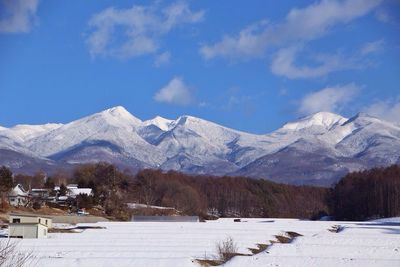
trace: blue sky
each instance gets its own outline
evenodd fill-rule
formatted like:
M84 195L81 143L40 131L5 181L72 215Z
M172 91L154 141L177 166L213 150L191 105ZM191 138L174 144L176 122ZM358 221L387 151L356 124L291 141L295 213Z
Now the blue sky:
M233 128L256 133L267 133L277 128L287 121L319 111L332 111L348 117L362 111L400 124L400 17L400 0L267 1L263 0L243 1L191 1L187 0L167 1L97 1L0 0L0 125L7 127L22 123L39 124L50 122L67 122L116 105L123 105L134 115L143 120L159 115L170 119L186 114L203 118Z

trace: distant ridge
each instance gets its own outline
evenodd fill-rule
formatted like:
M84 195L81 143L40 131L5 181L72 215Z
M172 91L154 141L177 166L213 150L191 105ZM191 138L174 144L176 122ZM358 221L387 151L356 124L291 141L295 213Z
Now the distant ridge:
M287 123L272 133L257 135L231 129L203 119L190 116L182 116L174 120L157 116L153 119L142 121L134 116L120 105L66 124L20 125L10 128L0 127L0 165L9 166L15 172L29 173L39 170L54 172L60 169L70 169L76 164L104 161L135 171L145 168L159 168L165 170L176 170L188 173L220 175L241 175L294 184L331 185L347 172L400 163L400 127L395 124L361 113L349 119L330 112L321 112Z

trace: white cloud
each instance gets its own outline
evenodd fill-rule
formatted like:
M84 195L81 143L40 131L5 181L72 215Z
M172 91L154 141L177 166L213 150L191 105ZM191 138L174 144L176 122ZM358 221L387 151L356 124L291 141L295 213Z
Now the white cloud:
M155 94L154 99L159 102L164 102L164 103L180 105L185 106L183 105L188 105L193 102L193 98L191 94L191 92L188 86L184 83L183 79L179 77L174 77L168 84L162 88Z
M212 45L205 45L200 48L200 52L202 56L206 59L210 59L219 56L229 58L249 58L261 55L264 53L268 42L268 35L265 31L265 26L269 24L265 21L261 21L244 29L240 31L236 37L225 35L220 42L218 42Z
M330 55L326 54L321 54L313 55L312 59L316 64L312 66L300 65L296 65L296 58L297 54L301 49L295 46L291 47L285 48L278 50L272 62L271 66L271 70L274 74L287 77L292 79L299 78L311 78L323 76L336 71L355 68L359 67L355 58L348 57L346 58L339 54L334 54Z
M364 111L370 115L372 115L383 119L389 121L397 123L400 123L400 100L399 98L397 99L391 99L383 101L382 100L371 104L370 106L364 109Z
M356 85L353 83L341 86L328 87L315 92L309 94L304 97L301 101L298 109L298 113L307 115L313 113L323 111L336 112L340 112L347 104L353 100L353 99L358 93L361 89Z
M361 49L360 53L363 55L371 54L372 53L376 53L382 50L383 50L384 42L385 41L381 39L381 40L374 41L366 43Z
M157 52L160 45L160 38L168 33L179 25L200 22L204 15L204 11L200 11L192 12L185 2L180 1L163 8L157 3L147 6L143 6L135 5L130 8L124 9L119 9L112 7L106 9L92 16L88 23L89 29L89 33L86 40L91 56L107 56L125 59L129 58Z
M384 23L388 23L393 21L393 19L392 17L386 9L380 8L382 9L378 9L375 13L375 18Z
M163 23L165 28L170 29L171 29L177 25L185 23L197 23L203 20L205 12L203 10L196 12L192 12L188 6L184 1L179 1L181 2L176 2L167 7L163 10L163 12L166 18L164 22Z
M209 59L219 56L229 58L247 58L256 57L262 55L268 48L291 45L294 43L310 41L319 38L325 34L333 27L339 24L347 23L354 19L365 15L380 4L383 0L347 0L343 1L335 0L323 0L319 2L300 9L292 9L287 15L283 22L275 24L263 22L248 27L241 31L235 36L224 36L221 41L211 45L205 45L201 47L200 52L204 58Z
M10 33L29 32L34 24L37 22L36 13L39 2L39 0L0 0L0 33Z
M156 56L155 61L154 59L154 64L156 67L160 67L169 63L171 56L170 52L166 51L168 52L164 52Z

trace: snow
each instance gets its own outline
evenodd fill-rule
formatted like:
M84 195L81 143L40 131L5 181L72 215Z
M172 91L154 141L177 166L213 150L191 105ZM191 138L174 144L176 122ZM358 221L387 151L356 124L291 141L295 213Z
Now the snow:
M325 129L329 129L333 126L339 124L339 125L345 123L348 119L336 114L328 112L319 112L312 115L306 117L294 122L288 123L283 126L283 129L292 130L300 130L302 129L311 127L316 126L324 127Z
M101 141L106 141L123 149L125 153L134 158L144 162L155 165L165 159L161 152L145 141L138 135L137 130L141 125L141 121L132 115L122 107L115 107L93 115L89 116L83 118L64 125L61 127L46 134L30 140L27 144L30 149L43 156L50 156L65 151L85 142L87 143ZM149 153L143 153L143 151L149 151Z
M240 253L250 253L248 248L255 248L257 243L268 244L273 240L275 235L288 231L294 231L304 236L296 238L291 244L274 244L264 252L251 256L236 256L224 266L400 266L400 225L387 225L375 222L352 222L308 221L289 219L244 219L238 223L230 219L221 219L216 221L209 221L202 223L142 222L105 222L83 225L107 227L104 229L88 229L80 233L57 233L49 234L49 239L22 239L17 248L22 251L33 251L34 255L38 257L38 266L56 266L60 267L73 266L198 266L194 259L213 258L215 251L215 244L231 236L236 243ZM345 229L337 234L326 230L337 224L342 225Z
M393 223L397 223L400 224L400 217L389 217L391 218L386 218L371 220L371 222L387 223L389 224Z
M361 113L350 119L328 112L320 112L286 124L279 129L268 134L253 134L234 130L200 118L186 115L173 120L157 116L151 120L142 121L131 114L123 106L117 106L66 124L26 125L19 125L9 129L0 129L0 147L43 158L48 158L55 155L61 155L77 148L95 144L116 147L115 151L105 149L111 158L124 158L141 162L147 167L182 170L193 168L208 168L213 175L219 171L227 171L221 174L233 173L265 155L271 155L294 144L298 150L305 151L322 149L329 152L330 157L339 159L343 157L352 158L361 154L384 160L389 164L395 163L400 156L400 128L396 125ZM93 162L97 159L91 154L85 155L83 151L77 161L71 158L69 162ZM305 142L297 143L300 139Z
M172 125L173 125L174 120L170 120L162 117L160 116L156 116L156 117L150 120L144 121L142 125L145 126L153 125L164 131L166 131L170 130Z
M41 135L45 133L56 129L62 126L64 124L54 123L46 123L48 124L40 125L25 125L23 124L14 126L9 130L19 138L24 141L34 138Z

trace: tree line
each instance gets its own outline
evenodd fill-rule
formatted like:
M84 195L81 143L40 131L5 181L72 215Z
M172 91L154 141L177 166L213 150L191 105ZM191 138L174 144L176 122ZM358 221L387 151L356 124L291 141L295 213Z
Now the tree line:
M361 220L377 218L395 217L400 215L400 165L394 165L384 168L375 168L368 170L357 172L353 172L348 174L335 185L330 194L330 205L331 212L337 219L344 220Z
M0 169L0 189L4 198L4 192L10 188L10 174L12 184L21 183L25 186L41 186L49 188L75 182L80 187L89 187L93 189L94 196L89 197L81 195L78 199L81 207L90 208L97 205L102 207L106 215L112 216L119 219L128 219L130 215L126 204L131 202L175 208L183 214L190 215L199 215L204 218L219 217L271 217L315 219L328 214L340 220L362 220L371 218L400 216L400 167L395 165L385 168L375 168L370 170L350 173L346 176L332 188L325 188L310 186L299 186L280 184L265 180L260 180L243 177L218 177L206 175L189 175L174 171L164 172L160 170L145 169L135 174L119 170L113 165L106 163L80 165L69 175L59 175L48 177L38 174L33 176L21 175L12 175L10 171L4 167Z

